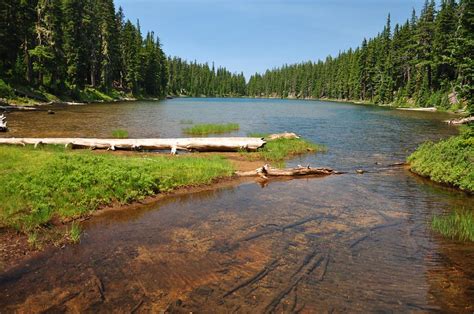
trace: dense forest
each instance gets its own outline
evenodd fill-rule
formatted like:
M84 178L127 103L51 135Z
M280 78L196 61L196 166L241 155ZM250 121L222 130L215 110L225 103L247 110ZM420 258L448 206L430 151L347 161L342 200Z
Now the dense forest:
M341 53L336 57L328 57L325 61L311 62L285 66L252 76L247 87L249 96L267 97L325 98L368 101L378 103L395 103L401 105L407 105L449 107L462 98L469 104L473 104L474 56L474 0L468 0L443 0L438 9L433 1L426 1L419 18L413 10L411 18L401 25L397 25L392 29L389 15L384 30L374 38L363 41L361 46Z
M125 20L121 8L116 12L113 0L1 0L0 5L0 95L5 96L14 91L10 86L23 87L22 92L29 96L34 95L31 90L41 91L43 96L49 93L57 95L67 95L75 99L81 99L80 94L91 90L109 93L120 91L130 94L161 97L165 95L168 77L166 56L161 48L159 40L151 31L142 37L140 25Z
M196 62L189 63L179 58L168 58L169 72L169 80L168 93L172 95L184 95L197 97L202 96L220 97L239 96L246 96L246 81L243 73L237 74L232 73L225 68L218 67L216 70L214 64L210 68L208 64L200 64Z
M116 11L112 0L1 0L0 5L0 97L7 97L11 94L31 96L34 90L44 97L52 94L81 100L88 99L88 93L160 97L168 95L207 96L236 96L357 100L385 104L392 103L397 105L450 107L461 108L465 103L472 104L474 95L474 0L442 0L438 7L434 0L427 0L419 17L413 9L411 18L402 24L392 27L389 14L385 27L376 37L363 40L360 47L339 53L337 57L328 57L324 60L284 66L253 75L247 84L243 73L232 73L225 68L185 61L177 57L166 57L158 37L150 31L143 37L139 24L125 20L122 8Z

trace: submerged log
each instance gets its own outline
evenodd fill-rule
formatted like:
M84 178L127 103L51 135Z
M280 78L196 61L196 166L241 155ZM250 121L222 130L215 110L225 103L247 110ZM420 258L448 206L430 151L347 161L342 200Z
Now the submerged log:
M238 171L235 173L237 176L244 177L259 176L266 179L270 176L307 176L311 175L316 176L325 176L339 173L329 168L313 168L309 166L305 167L299 166L295 168L291 168L283 169L274 168L267 164L262 167L255 170L249 171Z
M6 118L3 114L1 115L0 116L0 132L7 132L8 130L7 125Z
M445 122L451 125L458 125L467 124L473 122L474 122L474 116L472 116L468 117L459 119L446 120Z
M164 139L105 139L83 138L0 138L0 144L21 145L33 145L37 146L42 144L61 145L74 148L85 148L114 150L118 149L125 150L174 150L198 151L205 152L222 152L251 151L255 151L263 146L267 143L261 138L236 137L234 138L186 138Z

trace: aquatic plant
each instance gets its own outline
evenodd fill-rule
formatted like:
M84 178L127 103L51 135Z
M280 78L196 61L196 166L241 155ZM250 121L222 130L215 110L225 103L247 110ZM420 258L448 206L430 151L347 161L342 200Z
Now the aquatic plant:
M474 215L472 211L455 211L448 215L444 216L437 216L433 217L431 224L432 229L438 232L446 237L463 241L474 241Z
M129 134L128 131L121 129L117 129L113 131L112 132L112 136L115 138L119 139L123 139L128 138Z
M79 243L82 231L78 223L74 222L71 224L71 228L69 232L69 238L72 243Z

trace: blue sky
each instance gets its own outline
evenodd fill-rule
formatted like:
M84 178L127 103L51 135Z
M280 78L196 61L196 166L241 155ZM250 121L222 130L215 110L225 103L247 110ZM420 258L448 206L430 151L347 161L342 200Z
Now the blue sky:
M140 20L142 31L153 30L160 38L167 55L179 56L185 59L211 63L227 67L232 72L243 72L247 77L256 72L263 72L267 69L297 62L322 59L329 55L336 55L339 51L358 46L365 37L372 37L382 30L388 13L391 13L393 26L397 22L403 22L410 17L412 8L420 11L425 0L115 0L115 5L123 7L126 17L133 21Z

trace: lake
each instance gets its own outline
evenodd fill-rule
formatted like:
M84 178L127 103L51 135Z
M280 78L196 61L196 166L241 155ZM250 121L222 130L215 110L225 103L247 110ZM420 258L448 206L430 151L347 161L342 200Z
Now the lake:
M290 160L287 165L327 166L348 173L337 176L288 180L271 180L265 185L250 180L172 197L128 211L107 212L86 222L81 243L47 251L0 275L0 311L111 311L118 308L130 312L286 312L448 311L469 313L474 311L474 245L444 239L431 231L429 225L432 216L461 208L474 211L474 197L447 187L440 186L412 174L403 167L391 167L393 163L402 162L422 141L442 139L457 133L457 129L444 123L450 114L402 111L373 106L319 101L253 99L183 99L149 102L132 102L54 107L55 115L48 115L46 110L8 113L7 118L11 131L1 136L30 137L110 137L114 129L126 129L131 137L183 137L182 129L193 123L240 123L240 130L223 136L244 136L251 132L267 133L294 132L328 148L327 153L307 155ZM363 169L367 173L357 176L355 169Z

